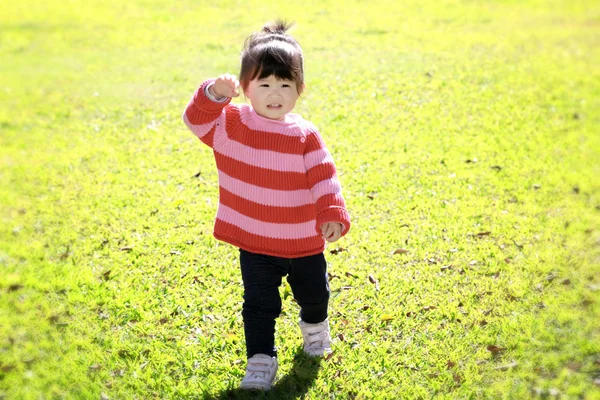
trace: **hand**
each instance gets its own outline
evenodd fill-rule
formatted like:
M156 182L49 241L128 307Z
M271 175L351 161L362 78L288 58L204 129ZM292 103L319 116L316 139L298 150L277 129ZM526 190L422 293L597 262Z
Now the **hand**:
M342 224L335 222L329 222L321 225L322 237L329 242L334 242L338 240L341 236L343 228Z
M229 74L223 74L218 77L213 84L209 89L212 95L218 98L221 97L228 97L230 98L239 96L239 88L240 84L235 75Z

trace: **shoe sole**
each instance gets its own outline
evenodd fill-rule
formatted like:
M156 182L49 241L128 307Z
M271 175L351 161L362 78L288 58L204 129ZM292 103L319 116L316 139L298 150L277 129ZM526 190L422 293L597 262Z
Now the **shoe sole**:
M257 386L251 385L247 385L249 386L242 386L238 387L242 390L257 391L268 391L273 387L266 387L255 385Z

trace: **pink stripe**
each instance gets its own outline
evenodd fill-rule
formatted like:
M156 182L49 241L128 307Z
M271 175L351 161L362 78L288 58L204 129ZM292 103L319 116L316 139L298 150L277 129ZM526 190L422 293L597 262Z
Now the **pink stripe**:
M301 116L291 113L287 114L284 121L272 120L262 117L255 113L251 106L247 104L239 104L240 115L240 119L242 123L251 129L266 132L279 133L288 136L302 136L302 129L298 127L298 123L302 121Z
M244 215L220 203L217 214L217 219L224 221L252 234L270 238L285 239L302 239L316 236L315 226L317 220L312 220L304 223L296 224L272 223L259 221Z
M305 173L306 171L304 164L303 156L277 152L268 150L255 149L234 140L229 140L227 145L215 150L221 154L229 157L249 165L272 170L286 172L292 172ZM218 129L216 134L220 134Z
M223 145L229 142L225 126L226 116L225 111L223 111L220 117L215 121L216 125L215 133L214 138L213 150L220 151Z
M325 149L319 149L309 153L304 156L304 160L307 171L308 170L316 165L328 163L334 164L333 158L329 152Z
M313 198L316 203L319 198L325 195L330 194L335 194L341 192L341 187L340 183L335 176L331 178L321 181L314 185L312 189L311 188Z
M185 123L194 134L199 138L203 137L204 136L211 130L214 125L214 121L209 123L199 125L195 125L190 122L187 117L186 112L184 112L183 115L183 119Z
M306 189L294 190L281 190L269 189L249 184L234 178L219 170L218 177L220 186L232 193L247 200L264 205L284 207L295 207L313 203L313 197L310 190Z

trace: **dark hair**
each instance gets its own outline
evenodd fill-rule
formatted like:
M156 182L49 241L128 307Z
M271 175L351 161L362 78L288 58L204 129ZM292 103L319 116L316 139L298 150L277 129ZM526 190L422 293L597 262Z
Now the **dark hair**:
M303 61L302 49L296 39L285 32L294 25L277 19L276 21L265 25L260 32L253 34L246 39L242 53L239 80L242 87L246 91L250 82L255 79L262 79L272 75L279 79L291 80L296 83L299 95L302 90L304 82Z

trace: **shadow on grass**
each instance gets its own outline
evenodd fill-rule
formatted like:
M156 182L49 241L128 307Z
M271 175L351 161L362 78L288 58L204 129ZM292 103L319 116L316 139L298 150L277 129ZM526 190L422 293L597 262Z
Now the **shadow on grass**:
M248 391L237 389L223 391L215 396L205 396L204 399L207 400L251 399L298 399L303 397L314 383L317 378L322 358L318 357L309 357L304 352L301 345L296 352L293 359L293 365L288 374L277 381L272 389L268 392Z

